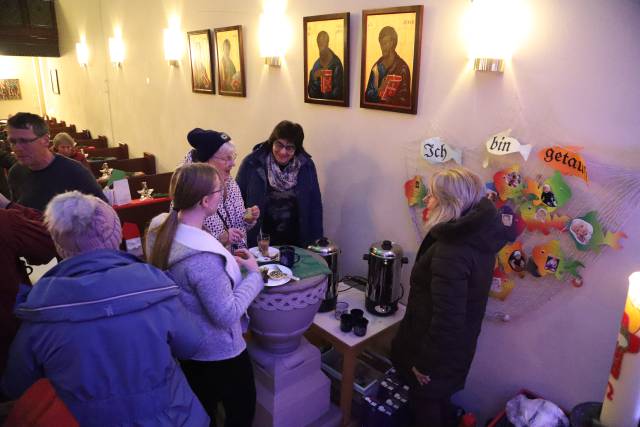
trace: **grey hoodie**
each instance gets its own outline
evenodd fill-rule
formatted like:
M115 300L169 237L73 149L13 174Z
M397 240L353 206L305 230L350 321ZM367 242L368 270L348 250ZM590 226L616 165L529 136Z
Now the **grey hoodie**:
M185 306L194 316L196 322L205 334L202 346L190 360L207 361L214 361L230 359L240 354L246 347L242 332L241 319L248 307L264 286L261 275L257 272L249 273L240 283L233 287L233 283L225 269L225 259L222 255L198 250L180 243L174 240L168 260L169 269L175 281L181 288L180 298ZM150 249L155 241L155 230L150 230L147 244Z

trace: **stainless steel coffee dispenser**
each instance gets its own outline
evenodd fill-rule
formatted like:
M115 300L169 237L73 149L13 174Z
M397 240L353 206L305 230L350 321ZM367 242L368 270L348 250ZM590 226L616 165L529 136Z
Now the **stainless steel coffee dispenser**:
M401 270L402 264L408 264L408 259L403 256L403 251L401 246L388 240L385 240L371 245L369 253L364 255L363 259L368 261L368 276L365 299L365 308L371 313L380 316L387 316L393 314L397 309L397 305L403 294L403 289L401 283Z
M314 242L314 244L308 246L308 249L322 256L327 263L331 271L331 272L328 278L328 284L324 299L320 306L319 311L322 312L327 312L335 309L338 295L337 288L339 280L338 265L338 257L340 250L336 244L325 237L322 237Z

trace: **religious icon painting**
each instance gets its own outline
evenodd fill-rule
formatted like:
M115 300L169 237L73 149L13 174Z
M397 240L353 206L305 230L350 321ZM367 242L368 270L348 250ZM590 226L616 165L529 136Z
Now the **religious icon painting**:
M217 66L218 74L218 91L219 95L246 97L244 58L242 32L242 26L232 26L228 27L214 29L216 49Z
M304 102L349 107L349 31L350 13L338 13L334 14L303 17L304 51Z
M423 5L380 9L364 10L362 17L363 34L362 43L360 104L362 108L378 109L417 115L418 86L419 80Z
M192 91L198 93L206 93L215 94L213 71L213 63L211 45L210 30L204 30L188 32L188 37L191 67L192 87Z

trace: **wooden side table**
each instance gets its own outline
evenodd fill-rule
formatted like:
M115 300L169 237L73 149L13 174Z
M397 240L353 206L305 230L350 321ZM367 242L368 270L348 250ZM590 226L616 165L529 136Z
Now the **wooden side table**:
M340 330L340 321L335 319L334 311L316 314L309 330L332 344L336 350L342 354L343 358L340 398L340 408L342 412L342 426L348 426L351 420L351 410L353 395L353 383L357 357L373 339L383 335L393 326L401 321L404 316L406 307L399 303L397 313L387 317L375 316L365 310L365 293L359 290L352 288L338 293L338 302L343 301L349 303L349 309L359 308L365 311L365 316L369 321L365 337L358 337L353 332L345 333ZM339 288L346 286L340 282Z

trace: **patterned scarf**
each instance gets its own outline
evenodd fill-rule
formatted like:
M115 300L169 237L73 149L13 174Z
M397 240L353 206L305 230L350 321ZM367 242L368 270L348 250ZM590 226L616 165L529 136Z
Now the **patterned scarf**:
M267 157L267 162L266 166L268 179L270 186L274 188L278 191L286 191L297 185L297 178L301 164L297 154L282 170L278 165L272 153L269 153Z

